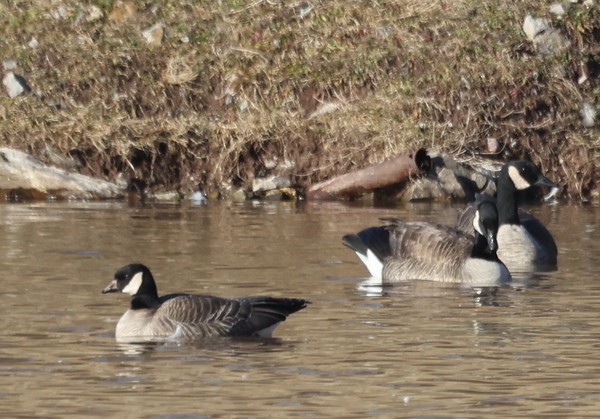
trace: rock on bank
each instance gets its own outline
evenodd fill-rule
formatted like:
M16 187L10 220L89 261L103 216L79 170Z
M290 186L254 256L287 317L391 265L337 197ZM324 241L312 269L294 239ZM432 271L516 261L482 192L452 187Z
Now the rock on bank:
M111 199L123 197L124 192L117 184L76 173L72 173L65 170L49 166L25 153L14 149L6 148L0 148L0 193L4 194L7 200L39 199Z

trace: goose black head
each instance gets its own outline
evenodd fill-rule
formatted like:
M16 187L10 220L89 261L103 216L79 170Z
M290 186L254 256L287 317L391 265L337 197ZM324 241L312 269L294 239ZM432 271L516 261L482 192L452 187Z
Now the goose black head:
M534 186L547 186L553 188L559 188L556 184L542 174L541 170L530 161L519 160L505 164L506 174L517 190L524 190Z
M478 204L477 210L473 219L473 226L476 232L477 232L486 239L489 252L493 254L497 251L498 247L496 237L499 225L498 220L498 214L497 209L494 203L488 201L484 201Z
M114 278L108 286L102 290L102 293L107 293L120 292L128 294L132 296L132 304L134 299L141 300L145 300L146 302L158 300L157 288L153 277L150 271L145 265L139 263L135 263L124 266L115 272Z

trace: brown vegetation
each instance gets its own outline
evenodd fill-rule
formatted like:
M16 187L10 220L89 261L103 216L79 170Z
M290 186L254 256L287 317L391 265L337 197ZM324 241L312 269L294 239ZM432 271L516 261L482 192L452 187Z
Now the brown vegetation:
M0 3L1 59L14 58L18 63L17 73L26 77L33 92L14 99L0 94L0 137L4 145L19 148L47 160L48 149L77 160L81 172L113 180L120 174L128 178L140 178L156 190L178 189L184 192L199 188L215 194L227 194L231 186L249 187L253 179L272 173L289 175L300 190L323 179L421 147L447 152L465 160L482 154L499 159L528 158L541 165L548 176L564 186L566 195L573 198L596 196L600 188L600 140L597 127L583 128L580 113L584 101L597 107L600 96L600 8L575 5L562 20L553 22L569 37L570 49L553 55L539 55L525 38L521 26L526 14L548 16L547 1L508 2L459 0L365 1L191 1L40 1L10 0ZM147 44L140 33L157 22L164 23L164 37L160 45ZM496 138L503 148L489 156L487 138ZM27 46L33 36L40 42L36 49ZM95 19L92 5L102 13ZM577 82L584 73L587 81Z

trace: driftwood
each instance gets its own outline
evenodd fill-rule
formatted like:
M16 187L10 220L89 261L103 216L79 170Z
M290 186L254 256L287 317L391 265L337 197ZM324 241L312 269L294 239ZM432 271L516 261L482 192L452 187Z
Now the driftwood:
M431 164L431 160L424 149L420 149L415 153L411 153L386 160L380 164L374 165L321 182L310 187L307 192L307 199L315 200L353 199L371 191L405 181L412 175L420 172L429 170Z

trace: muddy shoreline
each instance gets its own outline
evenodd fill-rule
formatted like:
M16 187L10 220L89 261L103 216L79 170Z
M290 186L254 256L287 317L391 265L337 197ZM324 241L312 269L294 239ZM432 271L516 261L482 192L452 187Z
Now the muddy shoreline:
M2 145L23 151L52 166L126 186L124 190L185 197L202 191L209 199L256 198L256 184L273 178L284 179L284 193L270 198L294 199L304 196L311 185L422 147L453 156L458 162L530 159L561 186L561 200L597 200L600 195L600 135L594 117L600 92L600 8L577 1L558 18L541 0L500 6L495 1L470 4L459 2L381 2L381 7L327 2L306 7L275 2L252 2L236 5L208 2L170 2L161 4L114 1L98 5L68 0L11 8L1 5L0 22L9 35L0 40L4 77L12 73L26 80L28 89L15 97L0 91L0 137ZM561 40L556 46L543 45L523 28L527 15L539 18Z

